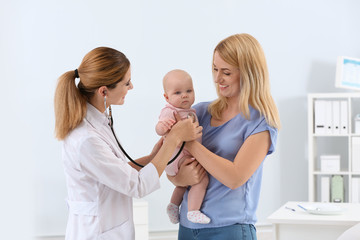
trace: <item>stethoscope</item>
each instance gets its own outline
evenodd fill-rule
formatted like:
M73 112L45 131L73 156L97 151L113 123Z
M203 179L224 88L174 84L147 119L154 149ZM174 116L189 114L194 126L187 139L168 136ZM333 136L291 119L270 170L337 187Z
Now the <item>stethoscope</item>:
M140 167L142 168L145 166L138 163L130 157L121 145L118 140L114 131L113 126L113 122L111 106L108 107L109 111L109 114L105 109L105 114L107 117L109 122L108 124L110 127L116 141L119 147L124 154L131 162ZM167 164L168 165L172 163L179 155L183 149L185 144L185 142L183 142L178 152ZM105 108L106 110L106 95L104 98L104 102Z

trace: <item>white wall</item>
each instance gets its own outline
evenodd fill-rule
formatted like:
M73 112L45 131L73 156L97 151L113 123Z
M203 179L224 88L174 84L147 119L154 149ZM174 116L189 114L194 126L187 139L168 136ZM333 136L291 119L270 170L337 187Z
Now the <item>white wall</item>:
M174 68L183 68L193 76L196 93L196 102L212 100L216 97L211 77L211 62L212 50L219 41L231 34L245 32L252 34L260 41L266 54L270 73L273 95L279 108L283 127L280 133L276 153L266 160L260 204L258 212L259 222L266 222L266 217L287 200L307 200L307 122L306 95L310 92L342 91L334 88L336 58L340 55L360 57L360 34L358 30L360 2L355 0L318 0L290 1L280 0L270 1L230 0L218 1L206 0L192 1L146 0L120 1L90 1L2 0L0 11L0 61L2 93L0 97L3 111L1 120L1 158L3 165L0 169L2 197L0 207L0 224L6 227L4 235L11 233L17 240L29 235L55 235L64 233L67 213L65 203L66 191L60 155L60 143L54 139L53 95L57 79L63 72L77 68L85 54L97 46L109 46L118 49L126 54L132 63L132 78L135 88L128 94L125 105L114 109L116 130L123 144L135 158L148 153L157 139L154 129L159 111L163 104L161 80L166 72ZM150 213L150 231L177 229L169 222L165 213L165 207L172 191L172 185L162 176L162 189L145 198L149 201ZM18 225L23 230L17 231Z

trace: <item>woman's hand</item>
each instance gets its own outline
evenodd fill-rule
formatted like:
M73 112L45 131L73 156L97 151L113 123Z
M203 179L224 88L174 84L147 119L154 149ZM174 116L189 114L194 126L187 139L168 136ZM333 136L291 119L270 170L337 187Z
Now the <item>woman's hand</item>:
M168 138L170 134L171 135L175 136L181 141L179 142L187 141L191 141L200 138L202 135L202 127L198 125L200 124L198 122L194 122L191 118L183 120L181 120L179 115L177 113L175 116L177 120L177 122L172 128L169 133Z
M185 187L194 185L200 182L207 173L206 172L204 168L193 158L189 157L184 157L186 158L181 165L180 164L179 170L176 176L168 176L168 179L176 186L180 186Z

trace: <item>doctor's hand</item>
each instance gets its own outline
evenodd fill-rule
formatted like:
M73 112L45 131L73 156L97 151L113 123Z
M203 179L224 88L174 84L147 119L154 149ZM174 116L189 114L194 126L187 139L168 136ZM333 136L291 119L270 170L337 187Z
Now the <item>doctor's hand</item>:
M181 164L178 171L177 175L173 176L171 176L167 175L168 179L176 186L178 186L185 187L194 185L200 182L206 174L207 174L205 170L195 159L191 157L185 156L185 159Z
M177 123L173 125L173 126L168 135L172 135L177 137L181 142L186 141L191 141L200 138L202 135L202 127L198 125L200 124L198 122L194 122L190 117L190 119L180 120L180 117L177 113L175 116L177 120Z

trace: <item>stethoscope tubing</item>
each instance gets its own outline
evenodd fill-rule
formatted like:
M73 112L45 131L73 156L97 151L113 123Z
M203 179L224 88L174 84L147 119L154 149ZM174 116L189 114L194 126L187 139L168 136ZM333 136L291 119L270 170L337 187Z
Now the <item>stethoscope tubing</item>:
M142 168L145 166L138 163L129 156L118 140L114 131L113 126L113 121L112 114L110 114L109 125L116 141L119 147L126 157L133 163L138 166ZM185 142L183 142L179 150L175 156L167 163L167 165L171 164L180 154L183 149L185 145Z

